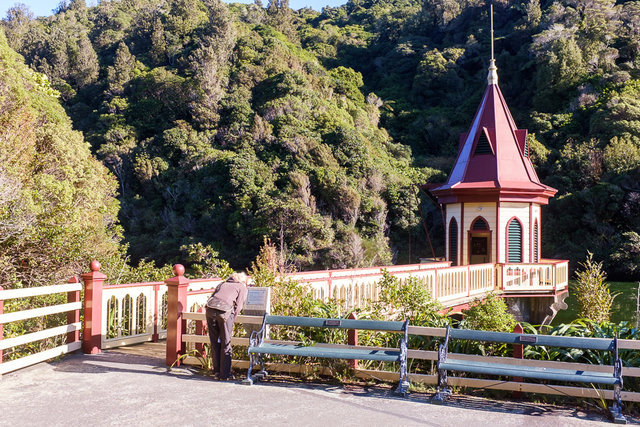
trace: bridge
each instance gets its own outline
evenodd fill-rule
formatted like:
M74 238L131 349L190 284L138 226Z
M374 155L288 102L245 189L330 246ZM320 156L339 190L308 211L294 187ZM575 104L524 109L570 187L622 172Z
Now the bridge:
M90 272L70 279L68 284L31 288L0 290L0 363L4 351L35 341L54 338L66 334L66 342L42 354L9 361L0 364L0 374L61 354L80 349L80 331L83 330L84 352L96 353L100 350L151 341L156 342L167 337L168 316L179 311L194 312L202 307L222 278L187 279L183 276L177 276L166 281L105 285L108 278L99 271L100 265L94 260ZM549 299L552 303L563 299L568 294L568 262L563 260L543 260L537 264L514 263L483 264L451 267L450 261L337 270L327 270L291 273L288 277L309 289L315 298L323 301L336 300L346 309L361 308L378 299L380 290L379 284L384 270L401 281L414 277L421 279L434 298L446 308L460 309L489 292L495 292L509 299ZM67 312L67 325L18 337L3 339L2 324L42 316ZM3 301L10 299L58 293L68 294L66 304L39 308L16 313L3 313ZM170 286L179 287L181 294L170 301ZM85 323L80 322L83 309ZM84 289L84 302L79 296Z

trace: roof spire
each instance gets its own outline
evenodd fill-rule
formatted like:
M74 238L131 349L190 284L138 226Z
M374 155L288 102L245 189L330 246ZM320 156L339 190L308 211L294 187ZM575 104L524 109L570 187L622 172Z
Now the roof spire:
M494 39L493 16L493 5L491 2L490 9L491 35L491 56L488 77L487 77L489 85L495 84L496 86L498 83L497 68L495 64L494 53Z

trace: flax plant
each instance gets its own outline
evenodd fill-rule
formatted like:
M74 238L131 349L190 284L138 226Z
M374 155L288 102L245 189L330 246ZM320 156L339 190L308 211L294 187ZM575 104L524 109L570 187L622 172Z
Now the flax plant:
M606 282L606 274L602 269L602 262L593 262L593 253L589 252L585 262L580 264L581 268L576 273L577 282L574 288L579 308L580 317L586 318L598 323L606 322L610 320L610 313L613 301L616 296L610 293L609 286Z

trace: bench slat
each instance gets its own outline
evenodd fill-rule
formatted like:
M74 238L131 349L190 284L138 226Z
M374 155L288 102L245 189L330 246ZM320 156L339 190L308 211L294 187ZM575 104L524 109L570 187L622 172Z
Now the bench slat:
M554 369L512 365L494 363L476 362L471 362L467 360L459 360L447 358L448 361L439 363L439 369L482 374L541 379L574 382L606 384L613 385L619 383L619 380L613 376L613 373L591 372L576 370Z
M284 316L268 315L266 318L266 323L272 325L298 326L301 327L318 327L331 328L352 329L373 330L386 331L403 331L404 322L396 321L359 320L355 319L337 319Z
M295 356L346 359L369 360L394 362L399 360L400 355L400 351L380 350L367 350L348 348L334 348L311 346L306 346L265 343L259 346L249 347L249 353L272 354Z
M614 348L613 339L571 337L529 334L518 334L501 332L483 331L463 329L452 329L450 331L450 337L454 339L461 339L478 341L497 342L511 344L518 344L542 346L557 347L566 347L607 351L612 351Z

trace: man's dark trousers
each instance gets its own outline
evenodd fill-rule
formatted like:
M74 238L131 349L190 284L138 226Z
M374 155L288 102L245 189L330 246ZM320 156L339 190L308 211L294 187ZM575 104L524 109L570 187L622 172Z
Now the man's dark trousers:
M232 349L231 344L231 338L233 333L234 317L234 313L228 313L226 321L218 311L207 308L206 313L207 326L212 348L213 374L218 374L221 379L227 379L231 374Z

